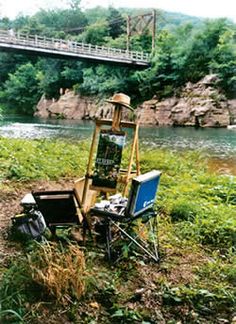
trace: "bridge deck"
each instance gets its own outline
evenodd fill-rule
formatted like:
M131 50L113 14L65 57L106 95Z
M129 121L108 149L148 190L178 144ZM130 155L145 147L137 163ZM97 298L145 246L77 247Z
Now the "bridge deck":
M25 52L45 56L52 56L65 59L70 58L108 63L115 63L125 65L130 65L144 67L148 67L150 57L148 53L133 51L128 51L120 49L106 47L66 40L45 37L37 35L31 35L19 33L15 34L12 31L0 30L0 49L6 51Z

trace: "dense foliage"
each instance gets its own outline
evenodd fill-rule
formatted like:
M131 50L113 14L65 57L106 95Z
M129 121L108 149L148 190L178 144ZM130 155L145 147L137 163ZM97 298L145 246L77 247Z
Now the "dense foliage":
M154 94L160 98L178 94L179 90L187 81L196 82L208 73L216 73L220 76L222 88L229 97L236 97L236 46L235 41L236 25L226 19L208 20L202 20L192 17L170 13L158 12L158 19L156 41L156 47L152 55L150 68L142 71L136 71L128 68L79 62L40 58L13 54L0 53L0 102L1 106L11 110L31 114L42 92L49 98L58 98L60 88L73 88L80 93L106 96L118 91L127 93L132 96L133 100L140 101L151 98ZM107 9L99 7L82 11L79 0L71 1L68 9L40 10L33 16L18 16L13 22L7 18L0 19L0 29L12 29L29 34L38 34L56 38L69 39L77 41L126 49L126 16L145 13L140 9L122 9L118 10L111 7ZM147 31L140 35L131 35L131 49L140 51L151 52L151 33ZM150 8L144 11L149 12Z

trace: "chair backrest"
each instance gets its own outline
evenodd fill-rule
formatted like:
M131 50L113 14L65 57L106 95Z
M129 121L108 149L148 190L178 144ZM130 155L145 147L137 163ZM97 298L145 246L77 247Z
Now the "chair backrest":
M152 208L154 203L158 187L160 181L161 171L154 170L144 174L143 174L132 179L132 181L129 195L126 210L125 212L127 216L131 216L133 217L137 216L142 213L148 209Z
M36 202L38 208L43 215L47 225L50 226L79 224L79 219L77 214L76 201L76 196L74 195L74 191L70 190L65 191L51 191L31 192Z

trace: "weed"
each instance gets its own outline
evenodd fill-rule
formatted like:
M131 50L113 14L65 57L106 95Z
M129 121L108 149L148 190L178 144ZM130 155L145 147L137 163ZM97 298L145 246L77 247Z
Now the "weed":
M163 291L162 292L163 304L171 306L178 305L183 305L185 304L189 306L189 309L193 309L198 312L207 315L214 315L216 311L224 313L228 311L228 315L232 312L235 304L235 297L229 290L219 289L213 289L205 287L197 286L185 286L181 285L176 287L170 287L166 285L162 287Z
M27 311L26 305L29 301L33 303L41 297L41 290L39 286L34 282L31 276L30 270L26 261L25 257L18 257L18 259L13 263L9 265L9 269L5 272L1 280L0 291L1 318L3 322L6 321L9 323L13 323L16 319L23 318Z
M8 322L8 323L12 320L17 319L18 324L19 323L23 323L24 321L22 317L16 312L15 311L10 309L8 309L1 311L0 309L0 320L3 321Z
M83 254L78 246L68 245L66 248L61 245L51 244L43 244L35 243L30 253L19 258L10 265L8 270L3 275L0 286L0 318L8 323L12 323L16 320L28 318L32 318L38 315L33 313L33 305L38 303L38 301L51 303L55 301L63 307L69 304L72 305L74 301L79 300L85 291L85 263Z
M32 272L32 278L37 284L43 287L48 294L56 298L57 302L64 304L68 304L74 298L79 300L85 290L85 262L83 254L79 248L79 247L73 245L69 245L65 248L52 243L48 244L40 245L36 252L28 256L29 266Z
M180 197L174 201L172 207L171 205L170 215L172 220L175 221L183 221L181 220L193 221L198 213L199 213L200 209L199 205L195 202L182 197Z
M112 310L111 321L113 323L133 323L137 323L137 320L140 324L140 320L142 319L142 316L138 311L130 309L123 307L118 306L120 305L115 305Z

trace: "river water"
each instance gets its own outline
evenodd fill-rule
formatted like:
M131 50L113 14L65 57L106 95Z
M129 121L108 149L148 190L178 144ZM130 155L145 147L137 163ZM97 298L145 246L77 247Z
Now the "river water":
M156 147L167 147L173 149L198 149L208 151L212 156L227 157L236 156L236 130L220 129L213 129L209 128L205 129L188 127L148 127L140 126L140 141L141 145ZM0 122L0 136L14 138L26 138L31 139L38 138L63 138L79 140L84 139L90 139L94 128L94 123L90 121L60 120L52 119L42 119L30 117L14 116L6 116Z
M220 129L197 129L190 127L144 127L140 126L140 142L141 146L150 147L156 147L169 148L177 150L194 149L204 150L211 157L214 162L212 168L216 165L221 164L230 164L230 168L235 171L232 172L236 174L236 130ZM0 122L0 136L14 138L26 138L30 139L51 138L62 138L74 140L91 139L92 134L94 127L94 123L90 121L60 120L48 120L30 117L14 116L5 116Z

